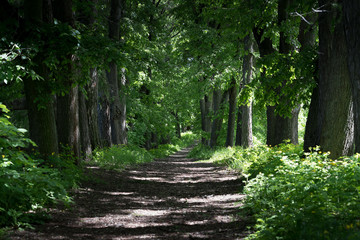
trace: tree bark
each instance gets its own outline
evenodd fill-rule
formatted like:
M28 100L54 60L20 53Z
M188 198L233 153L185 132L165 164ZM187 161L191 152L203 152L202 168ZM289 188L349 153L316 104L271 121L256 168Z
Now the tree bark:
M235 145L237 146L241 146L242 144L242 111L243 109L241 105L239 108L238 106L237 118L236 135Z
M58 147L56 125L53 101L53 97L51 93L51 89L47 86L48 76L46 67L44 65L40 56L35 56L34 61L37 65L35 71L44 78L44 81L40 81L32 80L30 77L24 78L24 87L28 110L29 125L30 133L30 138L38 145L40 153L46 156L50 156L53 154L58 155ZM40 26L43 22L44 17L43 12L43 7L47 4L40 0L24 0L24 16L27 23L36 26ZM37 101L39 97L46 100L40 103L40 107Z
M231 148L234 144L234 140L235 122L236 117L237 89L237 85L235 77L232 77L231 86L229 90L229 107L228 122L227 133L226 146L231 146Z
M80 131L81 147L82 155L86 161L90 160L90 158L92 154L92 150L90 138L89 123L87 113L86 102L84 94L79 90L79 111Z
M313 73L316 84L315 88L313 89L308 115L306 123L304 139L304 151L309 152L311 147L315 147L320 145L320 139L319 116L320 112L319 105L319 87L318 89L319 80L316 72ZM298 39L301 45L300 52L301 53L315 46L316 36L316 28L314 24L318 15L314 14L315 13L309 15L306 23L303 19L300 24L299 35ZM318 61L316 64L318 68Z
M101 147L101 142L98 118L99 97L98 90L98 73L96 68L92 68L91 70L90 68L90 83L85 87L87 94L86 106L87 110L87 114L89 126L89 132L91 144L93 149L98 148L96 147Z
M246 147L244 148L253 147L252 120L252 100L250 95L250 98L247 103L241 106L242 117L241 124L242 122L241 132L242 130L241 137L241 146ZM243 77L244 87L252 81L253 73L254 57L253 55L254 49L252 36L249 33L244 39L244 48L247 53L244 57L243 64Z
M304 147L303 147L305 152L309 152L311 149L309 148L315 147L320 145L320 127L319 129L320 123L320 113L319 94L318 79L316 76L317 85L313 90L310 105L307 119L306 123L304 139Z
M60 95L57 96L57 124L59 144L65 146L69 146L77 160L78 164L80 160L81 145L80 140L79 111L78 87L72 87L75 81L74 74L74 55L62 56L70 61L66 66L62 66L64 69L61 76L57 76L58 80L62 81L66 89L67 93L62 96ZM54 0L54 17L74 28L75 24L72 9L72 0Z
M120 144L120 135L119 137L121 127L120 124L120 105L118 79L118 71L117 64L114 59L113 61L109 63L109 72L106 74L110 92L110 112L111 130L112 144ZM119 41L120 30L119 23L121 16L121 0L111 0L111 6L109 20L109 38L115 41Z
M320 93L319 97L320 109L320 127L321 131L320 138L320 145L323 151L331 151L331 158L336 158L342 155L350 155L353 151L354 124L353 119L351 86L347 58L348 53L347 51L343 19L340 12L332 4L340 1L326 0L319 0L319 5L324 6L325 10L320 16L319 21L319 50L320 54L319 59L320 64L319 69L319 87Z
M111 124L110 105L108 93L108 86L107 82L106 82L99 92L99 100L100 104L99 115L99 124L102 146L109 147L113 146L112 145L112 138L111 131L112 133Z
M224 105L227 100L229 95L229 91L225 91L222 95L221 93L221 89L215 89L213 92L213 116L214 118L212 122L211 129L210 143L210 147L213 148L217 145L217 141L221 130L223 119L223 115Z
M360 75L359 71L360 67L360 20L359 16L360 8L360 1L356 0L342 0L343 8L345 28L346 45L347 43L348 55L347 62L350 75L353 105L354 119L354 134L355 152L360 154Z
M275 125L274 136L273 136L275 141L268 143L271 145L276 145L280 144L286 140L290 140L294 144L298 144L298 121L297 123L299 111L292 110L291 117L284 116L280 116L280 115L274 112L273 119L274 123L270 123ZM279 0L278 9L278 22L279 26L283 24L288 18L288 12L287 8L288 8L292 0ZM286 36L284 32L280 30L279 49L279 53L284 54L289 54L292 48L290 44L286 40ZM281 101L286 102L286 94ZM279 94L281 93L282 89L281 86L278 90ZM288 79L283 79L283 85L287 80ZM293 115L296 114L296 116Z
M126 100L127 102L125 87L126 89L126 80L127 82L126 75L126 71L123 67L121 70L120 87L120 92L119 90L120 98L120 103L119 105L120 115L119 119L120 123L120 133L119 131L120 144L126 144L128 143L127 136L126 119L127 117L127 109Z
M210 139L209 139L211 132L211 117L210 115L212 103L211 99L212 98L207 95L205 95L203 99L200 100L201 115L202 123L202 129L204 133L206 136L204 137L203 135L202 140L202 144L209 146L210 146Z
M91 148L94 149L101 146L101 142L98 119L99 96L98 91L99 78L98 74L98 70L95 66L89 69L89 74L90 78L88 83L84 87L86 92L87 98L85 99L85 103L87 119L89 132L88 136L91 144ZM94 25L97 14L96 4L98 3L98 0L79 0L83 4L87 4L85 8L78 9L77 14L77 20L84 24L89 28L93 30L96 30ZM83 148L84 143L82 143L82 151L85 151L84 146ZM81 103L82 99L81 99L80 104L81 108L83 108ZM84 141L82 136L85 134L81 134L82 141ZM81 94L80 97L82 98Z

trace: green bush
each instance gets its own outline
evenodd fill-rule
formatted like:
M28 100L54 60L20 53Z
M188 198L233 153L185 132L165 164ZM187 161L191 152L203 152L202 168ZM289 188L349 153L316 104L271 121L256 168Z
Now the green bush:
M132 145L117 145L109 148L96 149L93 154L92 163L104 168L109 169L122 169L127 166L152 161L153 157L149 152L142 148Z
M248 239L268 240L273 239L346 239L360 239L360 207L360 166L359 155L334 161L328 158L328 153L314 152L307 154L302 158L303 154L299 152L296 146L288 145L283 145L271 151L273 155L261 164L257 162L249 167L249 171L257 172L258 174L246 184L244 191L246 198L244 207L252 210L257 221L255 228L256 232L248 237Z
M301 146L297 146L290 144L282 144L275 147L271 147L263 145L245 149L240 147L211 149L199 145L194 150L194 155L205 156L211 160L227 165L246 176L244 191L246 197L242 208L253 214L256 223L253 233L246 239L267 240L279 239L288 240L298 240L327 239L331 240L344 239L360 239L360 155L333 160L328 157L329 153L323 153L317 148L310 153L304 153Z
M150 153L156 158L163 158L168 156L178 151L195 143L198 139L198 135L195 134L191 132L184 132L186 133L182 133L181 138L174 138L171 140L171 144L164 144L160 145L156 148L149 150Z
M177 145L169 144L161 144L163 145L159 145L157 148L151 149L148 151L156 158L163 158L168 156L182 149L178 146Z
M63 175L58 169L49 167L40 159L35 159L22 150L32 145L36 145L32 141L24 137L25 129L20 129L13 126L6 114L8 111L6 107L0 103L0 109L4 114L0 116L0 208L0 227L12 225L20 226L26 223L28 220L29 211L35 211L56 203L60 201L67 203L71 201L67 194L66 189L63 184Z

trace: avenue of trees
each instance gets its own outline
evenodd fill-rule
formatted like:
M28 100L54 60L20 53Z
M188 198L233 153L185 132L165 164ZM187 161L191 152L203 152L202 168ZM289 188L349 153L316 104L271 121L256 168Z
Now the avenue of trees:
M113 145L134 144L149 149L168 142L174 137L180 137L181 132L189 129L201 133L201 143L213 147L220 145L252 147L253 143L253 122L261 118L267 121L262 123L266 129L266 144L274 146L288 140L295 145L299 143L298 123L300 110L308 111L304 140L304 150L320 145L323 151L330 151L333 158L360 151L360 101L358 96L360 89L360 42L359 21L360 2L355 0L268 0L223 0L219 1L195 0L0 0L0 87L0 101L10 109L14 120L29 128L29 136L37 144L39 152L45 156L57 155L68 145L78 161L88 158L94 149Z

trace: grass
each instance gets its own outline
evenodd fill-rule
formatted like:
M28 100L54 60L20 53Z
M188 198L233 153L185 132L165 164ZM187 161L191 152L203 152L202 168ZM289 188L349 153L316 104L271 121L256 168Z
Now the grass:
M173 139L172 144L164 144L159 146L158 148L147 151L146 149L139 147L135 145L117 145L109 148L97 149L93 152L93 157L90 164L99 166L106 169L112 169L121 170L128 166L135 165L152 161L155 158L163 158L184 148L194 143L198 136L191 132L187 132L182 134L182 139L176 139L178 138Z

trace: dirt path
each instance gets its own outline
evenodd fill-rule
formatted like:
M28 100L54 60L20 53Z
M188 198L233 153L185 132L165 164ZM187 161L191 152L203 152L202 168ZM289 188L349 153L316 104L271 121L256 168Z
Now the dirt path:
M185 149L167 158L159 160L120 172L102 170L95 168L91 169L94 175L102 181L92 181L85 183L75 194L76 205L69 211L55 212L52 220L48 223L38 227L33 231L16 232L10 239L120 239L126 240L141 239L212 239L216 240L225 239L242 239L246 233L246 220L236 216L239 207L237 203L244 197L237 193L241 190L242 183L237 174L210 163L201 163L185 158L190 149Z

